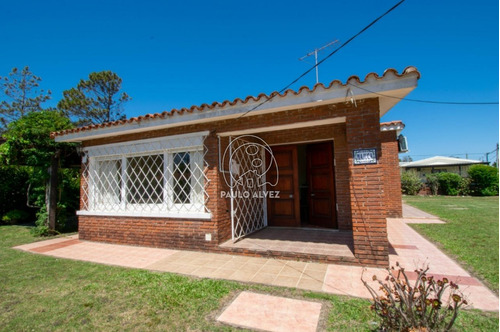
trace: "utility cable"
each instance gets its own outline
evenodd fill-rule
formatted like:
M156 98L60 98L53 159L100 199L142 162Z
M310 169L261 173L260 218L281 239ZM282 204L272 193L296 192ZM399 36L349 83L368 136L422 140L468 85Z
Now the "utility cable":
M372 91L354 84L347 82L347 84L370 93L381 96L400 100L405 101L417 102L422 103L437 104L460 105L497 105L499 104L498 100L497 102L465 102L443 101L424 100L420 99L414 99L402 97L393 96L380 93Z
M238 119L245 116L259 107L273 99L277 95L281 94L283 92L321 64L340 50L347 45L353 40L367 30L385 16L402 4L406 0L401 0L383 14L378 17L365 27L357 33L350 38L340 46L316 64L310 68L278 92L273 92L268 98L267 95L265 100L246 112L239 116Z

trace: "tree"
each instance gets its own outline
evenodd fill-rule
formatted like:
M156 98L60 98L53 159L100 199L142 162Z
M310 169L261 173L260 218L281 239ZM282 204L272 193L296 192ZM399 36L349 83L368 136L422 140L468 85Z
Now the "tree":
M499 176L498 169L495 167L487 165L482 165L474 165L469 168L468 173L471 180L471 188L472 194L476 195L487 196L491 196L498 195L499 191Z
M55 214L57 203L57 172L59 160L64 160L75 153L75 145L68 143L58 143L49 137L51 132L73 128L73 124L61 112L54 110L44 110L37 112L32 112L17 120L10 123L7 130L3 136L7 140L0 147L0 164L5 165L29 166L34 168L29 181L32 189L31 199L36 206L40 208L39 219L36 224L46 231L55 229ZM55 183L48 187L51 172ZM47 215L47 211L54 214L52 219ZM53 222L48 224L49 219Z
M120 93L122 79L116 74L110 71L103 71L91 73L88 80L80 80L77 87L63 92L63 99L58 103L57 107L67 116L76 120L76 125L89 125L125 119L126 117L123 113L123 104L131 98L124 92Z
M0 104L0 133L5 131L9 123L18 119L32 112L38 111L42 110L41 104L49 99L51 94L50 90L46 92L38 89L41 78L33 74L30 70L28 65L21 70L14 67L7 77L0 77L3 94L4 95Z
M402 162L412 162L413 160L414 159L410 156L404 156L401 160L401 157L399 161Z

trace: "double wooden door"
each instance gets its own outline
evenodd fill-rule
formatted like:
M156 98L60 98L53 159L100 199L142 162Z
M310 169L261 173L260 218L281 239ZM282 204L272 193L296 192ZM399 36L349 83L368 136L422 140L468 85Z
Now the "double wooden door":
M336 219L333 155L333 147L331 142L311 144L306 146L306 161L307 193L308 225L329 228L337 228ZM297 227L301 226L298 155L297 145L271 147L277 166L277 170L272 168L267 175L271 183L275 183L278 177L277 185L267 189L280 191L279 198L268 198L267 202L268 210L268 226L274 226Z

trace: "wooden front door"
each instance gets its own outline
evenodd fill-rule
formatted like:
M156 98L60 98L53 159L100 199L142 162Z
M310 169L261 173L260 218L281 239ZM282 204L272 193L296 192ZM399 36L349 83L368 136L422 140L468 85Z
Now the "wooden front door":
M331 142L321 143L308 145L306 149L307 163L308 188L309 212L309 219L308 223L316 226L330 228L337 228L336 215L336 208L334 182L333 155L333 147Z
M268 210L268 226L279 226L296 227L300 226L300 211L298 177L297 154L297 148L294 144L293 146L280 146L272 147L272 151L278 168L278 172L272 166L266 175L269 179L268 182L272 183L276 183L276 177L278 177L277 185L273 187L268 186L267 191L279 191L279 198L267 198ZM270 158L266 158L268 162Z

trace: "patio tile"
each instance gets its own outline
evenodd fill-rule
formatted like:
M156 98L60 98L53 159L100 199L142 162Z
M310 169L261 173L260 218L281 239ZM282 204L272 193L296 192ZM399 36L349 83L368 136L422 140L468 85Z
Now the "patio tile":
M210 277L214 275L214 273L219 269L214 267L200 266L202 267L200 267L192 272L195 275L199 277Z
M263 266L263 264L259 264L247 263L246 264L240 267L239 270L250 273L255 273L259 271Z
M181 265L177 267L176 272L178 273L191 275L195 271L200 267L188 265Z
M279 276L294 277L300 278L300 277L302 274L303 268L296 268L291 266L285 265L281 271L280 270Z
M218 278L226 279L230 279L230 276L236 272L237 271L233 269L219 268L213 273L213 277Z
M317 279L312 278L308 278L303 276L299 281L297 285L298 289L299 288L316 291L321 291L322 289L323 284L323 280L318 281Z
M305 271L321 271L326 272L327 266L328 266L327 264L315 263L307 263L307 265L305 269Z
M308 278L317 280L323 282L324 278L326 274L326 270L322 271L308 270L304 270L303 275L302 273L302 278Z
M291 332L295 331L312 332L317 330L322 305L320 303L286 298L249 292L242 292L237 297L224 311L217 319L220 322L245 328L279 332Z
M271 265L265 264L259 271L259 272L264 273L279 274L282 269L284 268L285 264L281 263L280 265Z
M267 284L272 284L273 282L276 278L276 274L270 273L259 272L251 279L251 283L252 282Z
M248 282L252 280L256 273L254 272L247 272L240 270L238 270L229 276L229 279L239 281Z
M277 277L276 277L272 283L272 285L286 287L296 287L300 278L300 277L281 276L281 275Z

